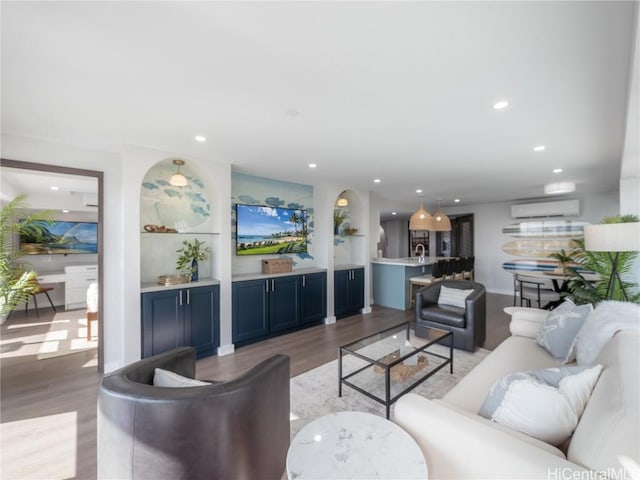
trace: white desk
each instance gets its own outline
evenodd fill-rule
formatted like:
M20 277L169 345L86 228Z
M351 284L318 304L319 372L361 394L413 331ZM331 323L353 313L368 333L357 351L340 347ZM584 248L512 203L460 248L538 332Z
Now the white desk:
M40 284L48 284L65 283L66 279L66 276L64 272L49 272L45 273L40 273L37 275L37 279Z

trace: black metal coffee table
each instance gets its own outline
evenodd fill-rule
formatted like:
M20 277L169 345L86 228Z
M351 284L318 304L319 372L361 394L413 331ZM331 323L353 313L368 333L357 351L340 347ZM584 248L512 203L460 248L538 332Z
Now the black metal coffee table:
M403 395L415 388L448 364L453 374L453 337L451 332L433 328L428 328L428 338L411 336L410 322L405 322L398 325L339 347L339 396L342 397L342 384L346 385L382 404L386 407L386 418L390 418L390 405ZM448 349L448 356L433 351L435 344L444 342Z

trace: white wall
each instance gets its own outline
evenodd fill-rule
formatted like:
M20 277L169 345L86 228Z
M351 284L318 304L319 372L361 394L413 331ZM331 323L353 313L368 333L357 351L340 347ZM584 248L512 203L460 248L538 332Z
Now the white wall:
M502 228L507 225L525 220L516 220L510 217L510 206L515 202L503 202L477 205L452 207L442 210L448 214L474 214L474 222L475 280L484 284L488 291L494 293L513 294L513 276L502 269L502 264L514 257L503 252L501 247L513 238L502 233ZM598 223L605 217L618 214L618 192L566 197L581 199L581 216L570 219Z
M49 142L35 139L2 134L2 157L8 159L86 169L104 172L104 247L103 292L105 297L104 306L104 351L105 369L108 370L123 364L125 358L122 344L126 329L132 319L131 312L126 310L123 282L125 276L125 254L128 245L126 241L121 220L125 212L123 205L123 192L128 182L123 181L121 156L116 153Z
M141 182L147 170L157 162L175 154L131 146L124 146L121 153L109 152L4 134L2 138L2 158L99 171L104 172L104 203L103 210L104 222L103 283L104 305L104 367L107 372L140 358L140 215L139 210ZM221 231L214 241L214 252L227 252L230 248L230 216L228 207L230 195L230 166L226 164L186 158L198 165L198 169L206 175L206 181L215 186L215 202L226 207L219 210L218 224L212 227ZM219 255L213 267L214 275L221 280L221 345L231 344L231 316L230 259L228 255Z
M387 258L399 258L409 256L408 249L408 222L405 220L392 220L381 222L381 225L384 229L386 234L387 242L386 248L384 250L384 256Z

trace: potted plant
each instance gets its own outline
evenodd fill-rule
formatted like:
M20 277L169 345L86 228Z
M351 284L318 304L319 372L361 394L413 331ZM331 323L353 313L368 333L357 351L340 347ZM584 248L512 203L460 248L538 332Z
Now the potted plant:
M192 243L187 240L184 240L180 249L176 251L179 255L176 264L177 270L181 273L190 276L192 281L197 281L199 277L198 270L198 262L206 260L208 258L209 250L208 246L196 239Z
M568 265L574 264L573 254L566 252L563 248L559 251L548 255L548 257L557 260L559 263L557 270L558 270L558 273L564 274L568 274L570 270Z
M599 280L595 282L589 282L575 269L568 270L571 276L568 286L568 291L565 295L579 305L589 303L595 304L607 299L625 301L623 287L629 302L640 303L640 293L637 283L629 279L629 275L638 252L620 252L617 268L621 281L614 277L610 296L607 297L608 286L613 270L612 258L608 252L586 251L584 239L577 239L572 241L573 259L582 269L599 275ZM620 215L605 218L602 223L615 223L638 222L638 217L634 215Z
M0 323L4 322L10 313L18 306L27 302L32 294L36 293L38 286L36 279L37 273L24 263L18 261L24 253L22 249L15 246L15 237L21 233L28 233L33 236L43 237L50 212L44 211L33 215L28 212L29 206L25 201L26 195L20 194L0 210Z

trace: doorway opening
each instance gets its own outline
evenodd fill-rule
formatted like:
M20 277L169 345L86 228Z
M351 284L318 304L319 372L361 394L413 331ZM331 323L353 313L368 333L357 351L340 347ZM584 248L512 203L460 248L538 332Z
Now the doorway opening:
M0 159L0 168L4 174L9 173L15 174L16 178L29 174L28 182L21 185L18 179L15 193L27 193L27 202L29 203L29 193L21 190L27 190L27 184L33 189L37 184L37 190L33 191L33 196L44 193L45 189L40 182L48 177L52 180L67 181L71 183L84 184L93 182L95 186L95 192L75 192L78 193L93 193L92 197L82 201L87 205L95 206L96 212L91 215L97 224L96 240L97 246L97 272L89 272L85 281L96 280L97 286L97 314L92 316L97 318L97 324L93 324L93 335L97 336L97 370L103 373L104 365L103 279L103 172L97 171L52 165L6 159ZM56 283L66 283L64 272L52 271L49 275L44 275L44 279ZM73 307L76 300L70 296L69 286L65 285L65 307ZM52 345L57 341L59 346L61 341L67 334L63 332L56 332L52 330ZM44 262L49 261L53 264L52 255L45 255L39 261ZM63 321L71 324L77 320L73 314L69 319ZM76 292L80 298L86 294L86 287L82 291ZM34 205L30 205L36 210L47 209ZM49 306L45 298L40 307ZM56 186L53 181L45 190ZM68 263L73 269L75 261L64 262ZM83 304L84 298L78 300L78 305ZM35 305L29 303L29 308L33 309ZM90 343L91 339L88 334L87 339ZM86 322L92 321L87 317ZM45 354L42 358L48 358ZM56 273L60 278L55 277ZM96 258L96 254L91 257Z
M450 216L452 230L449 232L436 232L436 255L448 257L465 257L474 256L474 214L464 214L466 215Z

